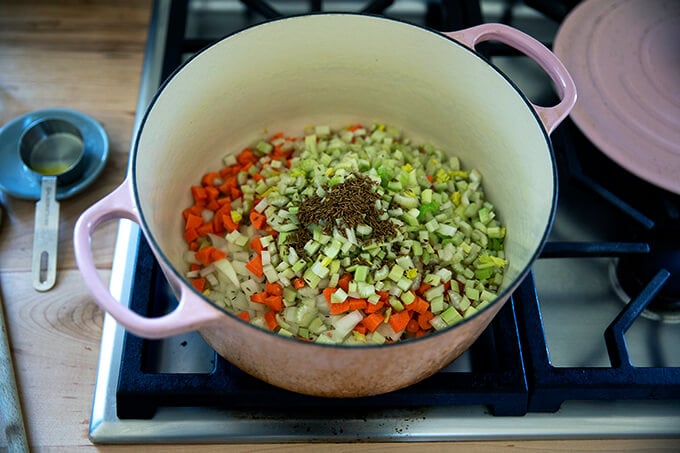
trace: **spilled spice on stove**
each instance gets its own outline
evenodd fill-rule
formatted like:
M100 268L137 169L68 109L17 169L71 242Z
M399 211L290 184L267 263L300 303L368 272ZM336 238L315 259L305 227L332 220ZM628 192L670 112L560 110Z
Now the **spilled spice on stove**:
M326 192L325 196L321 197L315 194L306 198L299 206L297 215L302 227L290 236L289 243L300 254L305 255L304 246L312 236L306 225L315 224L320 225L325 234L331 234L335 226L346 237L345 228L354 228L358 225L365 224L372 228L371 234L363 239L364 243L373 239L377 241L396 233L396 227L388 218L381 221L380 216L385 213L385 209L377 210L374 203L381 198L374 190L376 183L366 176L353 172L353 176L340 183L329 188L325 184L323 188Z

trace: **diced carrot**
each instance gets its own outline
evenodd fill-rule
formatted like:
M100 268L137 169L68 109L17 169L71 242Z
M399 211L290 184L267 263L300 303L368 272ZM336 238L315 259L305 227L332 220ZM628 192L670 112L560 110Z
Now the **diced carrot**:
M210 187L215 186L216 179L221 179L219 173L215 172L209 172L204 175L201 181L201 182L204 187Z
M370 332L374 332L384 320L384 315L380 313L372 313L363 319L361 322Z
M213 226L213 233L216 234L220 234L224 233L225 229L223 219L223 215L214 215L212 220Z
M185 223L189 216L189 215L193 215L202 218L202 213L205 208L205 202L199 202L201 203L196 203L190 207L183 210L182 214L185 221Z
M296 278L292 281L294 289L299 289L305 286L305 283L303 279L301 278Z
M197 271L201 269L203 267L199 264L195 264L195 263L190 265L190 271Z
M222 215L222 221L225 227L228 232L232 232L239 229L239 223L235 222L232 217L230 212Z
M264 228L266 224L266 216L263 214L261 214L254 210L253 209L250 213L249 217L251 222L255 228L260 230L264 229Z
M275 282L271 283L267 282L265 285L266 292L270 294L270 295L281 296L283 293L283 288L280 284Z
M207 194L205 190L202 186L192 186L191 189L192 195L194 199L195 202L197 203L207 198Z
M201 277L193 279L191 281L192 286L198 290L199 292L203 292L205 290L206 280L205 278Z
M415 333L415 337L418 338L428 334L428 332L424 330L419 330Z
M211 257L211 253L216 249L212 246L206 246L195 252L195 257L197 261L206 266L212 262Z
M220 192L221 193L225 195L229 196L232 188L236 188L237 186L237 181L235 177L233 176L225 176L227 177L223 177L223 184L217 187Z
M192 229L195 229L199 227L203 224L203 218L194 214L190 213L187 218L186 220L185 227L185 231Z
M227 254L223 251L216 248L213 248L210 253L210 258L211 262L218 261L227 257Z
M262 261L261 257L258 253L256 256L247 263L245 267L252 273L257 277L263 277L264 275Z
M328 303L331 304L331 297L337 290L337 288L331 287L325 287L322 292L325 298Z
M419 322L412 318L408 322L406 326L406 331L412 333L416 333L420 328L418 323Z
M332 314L339 314L344 313L350 310L350 304L349 300L345 300L344 302L340 303L333 303L329 302L330 312Z
M197 252L200 247L199 241L195 240L189 243L189 250L193 251L195 252L196 250Z
M235 200L242 197L243 194L241 190L236 187L232 187L230 190L230 194L232 199Z
M237 162L242 165L246 165L248 163L253 163L257 161L258 157L256 156L251 148L244 148L237 156Z
M353 132L357 130L362 128L362 125L358 124L354 124L356 125L352 125L347 128L348 130Z
M231 204L228 200L227 202L222 203L220 207L215 212L213 218L213 225L214 233L217 234L221 233L225 230L224 219L224 215L230 215L231 209ZM225 200L223 198L219 200Z
M353 330L361 334L363 334L365 335L367 331L367 328L364 326L360 324L357 324L354 328Z
M269 296L265 298L265 303L272 311L277 312L277 313L282 311L283 309L283 300L282 296L278 295L269 295Z
M429 182L432 183L433 181L433 177L432 175L428 175L426 176Z
M344 290L346 293L349 289L349 284L352 279L352 275L350 272L346 272L339 278L338 282L338 286Z
M269 225L267 224L263 230L263 231L269 235L273 236L274 238L278 237L279 232L275 230Z
M424 296L423 295L427 290L431 288L431 285L425 283L421 283L421 284L417 290L416 289L416 294L420 296Z
M214 228L212 220L211 222L207 222L198 227L196 231L201 236L205 236L210 233L214 233Z
M213 186L208 186L204 188L208 199L211 200L215 200L219 197L220 193L219 189L217 187Z
M404 305L406 309L421 314L426 312L429 308L429 303L421 297L417 296L411 304Z
M235 175L240 171L241 165L239 164L235 164L222 168L219 172L220 176L224 179L223 180L230 176L234 176Z
M417 318L420 328L424 330L428 330L432 328L431 323L430 325L430 320L434 318L434 314L428 311L426 312L418 315L418 318Z
M351 310L363 310L367 308L368 303L366 299L352 298L348 298L350 311Z
M393 313L391 314L388 322L396 333L403 331L406 327L411 317L411 313L406 310L402 310L404 311Z
M444 283L444 285L445 291L449 291L450 289L451 284L451 280L448 280L448 281Z
M276 318L276 313L272 311L267 311L264 315L266 323L270 330L275 330L278 325L278 322Z
M268 296L267 292L263 291L263 292L252 294L249 299L253 302L265 304L265 301Z
M249 245L251 249L259 254L262 250L263 248L258 235L251 240Z
M380 301L384 302L384 303L388 301L389 297L389 292L385 291L376 291L376 295L377 293L380 297Z
M195 229L190 229L185 231L184 234L184 241L190 244L196 240L199 236L199 235L196 229L194 228Z
M216 198L210 198L207 203L205 207L210 210L212 211L216 211L219 209L220 205Z
M245 311L238 313L237 316L247 322L250 322L250 317L249 312Z
M252 175L252 178L257 182L258 182L265 179L264 176L259 173L256 173Z
M383 308L383 307L386 303L381 300L379 300L376 304L368 303L364 311L368 314L376 312Z
M272 137L268 140L271 141L281 138L284 138L284 134L283 132L279 132L275 134L271 136Z

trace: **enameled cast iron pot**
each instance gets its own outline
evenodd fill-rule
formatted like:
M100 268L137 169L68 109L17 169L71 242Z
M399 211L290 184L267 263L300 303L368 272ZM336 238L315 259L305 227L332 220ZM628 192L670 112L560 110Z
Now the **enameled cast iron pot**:
M554 55L533 38L504 25L490 24L445 34L390 19L352 14L320 14L281 19L250 28L225 38L201 52L175 72L152 100L134 140L130 173L116 190L84 212L75 226L75 254L81 272L97 303L131 333L150 338L165 337L196 329L218 353L243 370L267 382L300 393L333 397L352 397L379 394L407 386L434 374L466 350L480 335L528 271L544 243L551 226L556 204L556 168L548 134L568 115L576 100L575 88L568 73ZM224 154L242 149L266 131L299 134L306 125L325 124L337 127L348 124L380 122L400 127L417 142L431 142L459 156L466 167L482 171L486 193L507 226L506 255L510 262L500 296L494 303L454 327L421 338L390 345L358 347L317 345L286 338L250 325L214 306L184 279L182 208L191 205L190 187L207 171L219 165ZM152 319L140 316L116 301L96 274L90 243L93 232L102 221L125 217L139 224L180 303L176 309L166 316ZM478 42L496 39L520 50L538 63L551 76L561 100L555 107L538 107L527 100L507 78L472 50Z

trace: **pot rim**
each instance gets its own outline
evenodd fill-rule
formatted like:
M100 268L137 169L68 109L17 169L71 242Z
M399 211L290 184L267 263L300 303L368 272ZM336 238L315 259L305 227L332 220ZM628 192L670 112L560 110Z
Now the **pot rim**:
M146 240L150 242L151 247L165 263L165 268L174 274L176 278L202 301L219 310L233 320L244 323L257 332L273 336L282 341L294 342L302 347L317 347L359 351L377 348L396 347L415 344L419 342L432 340L455 330L462 325L475 320L497 303L504 303L527 276L546 243L554 222L557 207L558 193L558 175L555 155L550 138L545 126L528 98L510 78L496 66L471 48L459 41L432 28L397 18L390 18L373 14L353 12L313 12L286 16L251 25L226 35L198 51L181 64L163 81L146 108L135 134L132 148L131 173L130 184L135 204L139 213L140 225ZM234 314L212 302L187 282L186 278L172 264L154 237L151 233L141 206L139 194L136 186L137 172L136 162L141 136L145 125L154 106L167 87L183 69L208 50L248 30L277 22L302 19L319 16L328 17L359 17L385 21L416 28L433 34L437 37L445 39L467 51L470 55L483 61L510 84L529 110L540 129L549 154L551 166L553 187L548 219L538 246L516 278L499 293L495 299L470 317L466 317L454 325L441 330L436 330L423 336L393 343L357 345L331 344L322 344L302 341L298 339L280 335L253 325L239 318Z

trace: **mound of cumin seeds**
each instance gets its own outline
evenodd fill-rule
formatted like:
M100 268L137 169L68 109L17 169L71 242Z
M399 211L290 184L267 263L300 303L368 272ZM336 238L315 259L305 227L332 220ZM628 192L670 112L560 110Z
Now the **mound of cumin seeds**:
M308 227L312 225L319 225L325 234L332 234L334 226L346 237L345 228L352 229L359 225L364 224L372 228L371 233L363 238L362 242L379 241L396 233L395 225L388 218L381 220L385 209L376 210L375 203L381 197L374 191L376 183L368 177L355 172L341 183L335 185L329 188L326 184L322 187L326 193L323 197L315 194L304 199L299 205L297 215L301 227L289 237L289 243L301 257L305 255L304 246L313 237Z

